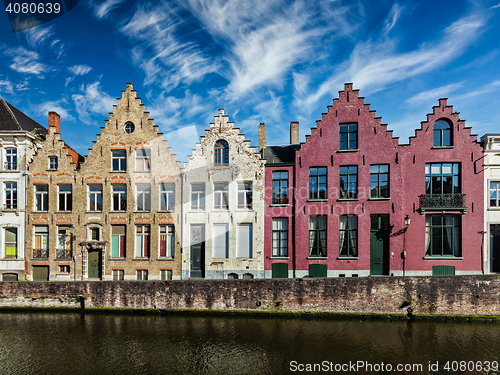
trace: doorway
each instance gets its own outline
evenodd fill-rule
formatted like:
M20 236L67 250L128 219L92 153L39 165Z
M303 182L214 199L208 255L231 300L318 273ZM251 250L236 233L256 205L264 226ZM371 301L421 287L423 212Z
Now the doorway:
M370 275L389 275L389 214L375 214L370 216Z
M490 273L500 273L500 224L491 224L490 227Z
M88 279L101 279L102 275L101 258L101 251L99 250L93 249L89 249L88 252Z
M204 225L191 225L191 229L190 264L190 278L205 278L205 252L204 229Z

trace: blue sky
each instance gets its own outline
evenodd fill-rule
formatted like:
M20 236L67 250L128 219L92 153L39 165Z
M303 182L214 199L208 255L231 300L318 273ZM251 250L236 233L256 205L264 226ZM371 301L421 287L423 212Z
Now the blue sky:
M222 107L255 147L258 141L258 123L265 122L267 126L267 144L286 144L289 140L289 121L299 121L301 142L347 82L351 82L403 144L444 96L477 135L500 131L500 1L348 1L210 0L156 1L90 0L81 2L67 14L41 26L13 34L5 12L0 17L0 96L43 125L47 126L47 112L53 110L61 114L61 138L85 156L127 83L131 82L180 161L185 161L196 141Z

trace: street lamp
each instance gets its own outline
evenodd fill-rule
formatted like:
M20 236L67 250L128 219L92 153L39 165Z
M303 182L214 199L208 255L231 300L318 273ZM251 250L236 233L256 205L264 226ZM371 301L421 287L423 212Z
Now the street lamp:
M411 219L410 219L409 215L406 215L405 220L404 218L406 227L408 227L410 224Z

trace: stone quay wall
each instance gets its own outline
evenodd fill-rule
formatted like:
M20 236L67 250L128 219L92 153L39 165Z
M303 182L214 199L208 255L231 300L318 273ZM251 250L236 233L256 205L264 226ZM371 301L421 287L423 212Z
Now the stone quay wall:
M412 315L490 317L500 317L500 277L489 275L473 276L407 277L327 278L293 279L226 280L156 281L52 282L0 282L0 308L36 308L111 309L183 311L279 313L375 314L399 316Z

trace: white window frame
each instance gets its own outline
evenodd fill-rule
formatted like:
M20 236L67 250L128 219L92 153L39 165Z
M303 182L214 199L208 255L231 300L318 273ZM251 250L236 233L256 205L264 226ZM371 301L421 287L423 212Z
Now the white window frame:
M125 184L112 184L111 187L112 192L111 193L111 203L112 211L126 211L127 207L127 185ZM125 210L121 210L121 201L124 200L125 202ZM125 188L125 191L123 191L115 190L116 187L120 187ZM116 207L115 202L115 197L117 198L118 202L118 207Z
M136 184L136 211L146 212L150 212L151 210L151 184ZM142 209L138 207L140 202L142 205ZM146 189L144 190L139 190L141 189Z
M57 170L58 168L58 157L56 156L49 156L49 165L48 169L53 170Z
M10 181L4 183L5 194L5 198L4 200L6 209L17 209L18 200L17 193L17 182L10 182Z
M229 184L226 182L216 182L213 184L214 188L214 209L219 210L229 210Z
M35 195L35 200L34 205L35 203L34 211L40 212L44 212L48 211L49 195L49 186L45 184L34 185ZM39 191L37 190L41 187L45 187L47 191ZM38 209L38 206L40 206L40 209Z
M159 256L162 257L173 258L175 254L175 229L174 225L159 225L159 242L160 240L159 249ZM161 255L162 242L165 242L165 255Z
M115 172L125 172L127 169L127 150L123 149L118 149L120 150L111 150L111 170ZM114 169L114 161L117 160L118 164L118 169ZM123 155L118 156L115 154L119 153L117 152L124 153L124 157Z
M160 190L160 204L159 202L160 211L175 211L175 183L161 183L159 188Z
M58 205L57 207L58 211L67 212L71 212L72 210L72 184L61 184L59 185L58 186ZM61 186L70 186L71 190L69 191L61 191ZM71 202L71 209L68 209L68 201ZM64 203L64 209L61 210L61 203Z
M146 172L150 172L151 170L151 150L149 149L137 149L136 152L136 171Z
M5 163L5 170L18 170L17 153L17 148L10 147L5 149L6 162Z
M238 195L237 193L238 198L237 207L239 209L243 209L252 210L253 204L252 206L253 196L253 185L252 181L241 181L237 182L238 190Z
M102 212L102 208L101 210L98 209L99 197L100 195L100 202L102 207L103 205L103 185L101 184L92 184L87 186L88 194L88 211L91 212ZM94 199L95 205L94 209L91 209L91 197L95 198ZM91 191L91 187L100 187L100 190Z
M236 258L246 258L251 259L253 256L253 227L251 223L244 223L237 225L237 235Z
M191 186L191 210L205 210L206 198L206 194L205 183L192 183ZM203 188L201 189L203 190L192 190L195 185Z
M228 224L214 224L213 229L213 253L212 251L213 258L228 258L229 226Z
M135 258L148 258L150 254L151 232L151 225L135 225ZM147 240L146 245L145 247L145 241Z

